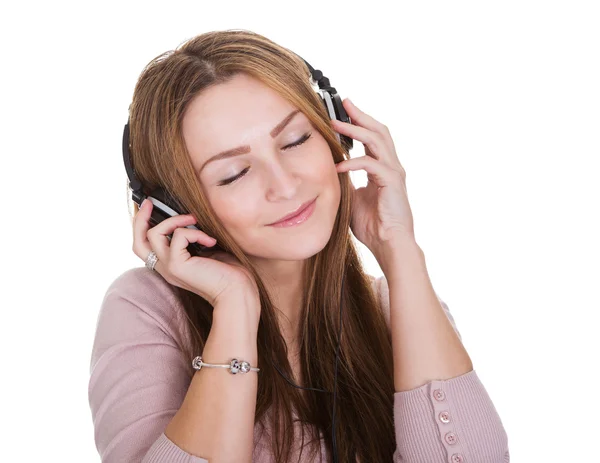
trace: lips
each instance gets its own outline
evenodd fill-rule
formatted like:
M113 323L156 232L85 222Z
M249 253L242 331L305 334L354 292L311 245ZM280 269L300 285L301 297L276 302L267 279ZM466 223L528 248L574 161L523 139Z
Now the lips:
M285 216L281 218L277 221L267 225L273 225L290 219L298 215L314 202L316 199L316 197L302 204L296 211Z

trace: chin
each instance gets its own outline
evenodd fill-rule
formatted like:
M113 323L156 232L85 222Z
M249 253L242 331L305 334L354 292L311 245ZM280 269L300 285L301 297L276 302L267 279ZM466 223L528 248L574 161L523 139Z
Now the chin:
M329 237L324 240L318 240L314 238L306 238L298 242L284 242L275 248L276 242L270 240L269 247L272 252L266 251L261 257L274 260L293 261L302 261L310 258L322 251L329 241Z

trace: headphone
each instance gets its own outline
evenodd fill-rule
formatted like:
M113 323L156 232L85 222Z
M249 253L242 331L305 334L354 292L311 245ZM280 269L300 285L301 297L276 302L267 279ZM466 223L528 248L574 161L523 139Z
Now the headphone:
M150 220L150 226L154 226L166 219L174 216L186 213L180 203L162 187L155 187L147 195L141 182L137 177L132 166L130 154L130 141L129 118L124 127L122 146L124 163L129 181L133 201L140 206L144 199L150 200L153 204ZM328 78L319 70L315 69L305 60L297 54L304 62L310 71L312 80L318 84L317 92L331 120L335 119L348 123L352 123L342 104L342 101L335 88L331 86ZM337 384L337 371L341 334L342 297L344 288L346 271L344 269L340 299L340 313L338 339L335 364L332 421L332 438L334 462L338 462L336 446L335 425L335 412ZM199 256L206 252L225 251L217 244L211 247L191 242L186 248L191 255ZM348 152L353 146L353 138L336 132L337 139L348 147ZM281 372L277 366L273 363L280 375L290 384L296 388L331 393L322 389L298 386L292 382ZM198 229L195 225L189 225L185 228ZM172 239L172 233L167 238Z

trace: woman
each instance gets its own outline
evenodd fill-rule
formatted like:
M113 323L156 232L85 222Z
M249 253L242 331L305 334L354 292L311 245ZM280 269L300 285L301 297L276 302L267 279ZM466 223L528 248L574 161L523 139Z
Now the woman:
M132 165L144 185L161 186L175 196L189 214L172 217L152 227L149 220L153 204L147 200L139 210L135 207L133 252L145 262L152 251L159 258L153 266L130 269L113 281L102 303L93 350L89 393L97 446L103 461L185 462L230 461L332 461L334 454L340 462L508 461L507 437L497 412L475 373L446 304L437 297L429 281L422 252L417 246L405 186L405 175L386 127L348 102L343 105L354 123L332 122L310 82L308 69L298 56L258 34L243 29L205 33L154 59L144 70L136 86L130 112ZM377 280L364 272L350 231L374 254L385 275ZM233 376L221 368L191 368L190 361L200 355L205 364L228 364L235 358L253 370ZM366 157L351 159L336 133L360 140L365 146ZM187 252L188 243L218 244L223 251L200 257ZM347 171L366 169L369 186L354 190ZM279 220L302 209L306 213L282 224ZM343 335L338 339L341 302Z

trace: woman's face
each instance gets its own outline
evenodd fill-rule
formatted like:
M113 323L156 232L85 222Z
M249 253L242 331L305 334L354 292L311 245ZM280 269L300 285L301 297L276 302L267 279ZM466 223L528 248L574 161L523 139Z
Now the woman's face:
M240 73L226 83L210 87L192 101L183 118L183 136L202 187L216 213L225 227L247 255L259 258L291 261L304 260L323 249L330 238L340 202L340 184L331 151L326 141L301 111L289 116L297 109L255 78ZM316 197L313 214L304 222L295 226L279 228L270 225ZM239 147L236 152L216 157L217 154ZM288 145L306 140L298 146Z

